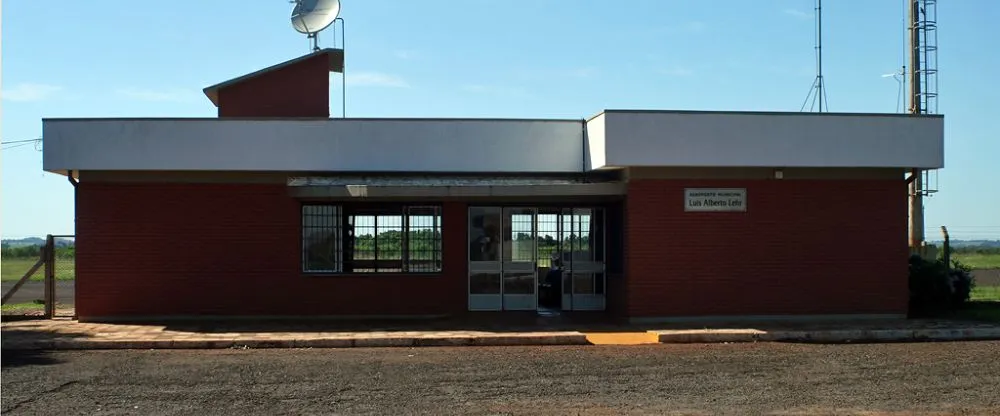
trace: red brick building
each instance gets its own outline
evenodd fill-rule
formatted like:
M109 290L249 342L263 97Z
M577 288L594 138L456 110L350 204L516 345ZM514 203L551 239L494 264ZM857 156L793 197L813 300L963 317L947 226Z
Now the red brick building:
M943 117L886 114L778 113L608 110L586 120L500 119L329 119L329 71L342 71L343 51L326 49L205 89L220 115L218 119L44 119L44 170L75 178L77 255L76 310L81 320L190 316L439 316L494 311L564 310L568 313L594 313L640 321L748 316L904 315L907 307L907 168L935 169L943 166Z

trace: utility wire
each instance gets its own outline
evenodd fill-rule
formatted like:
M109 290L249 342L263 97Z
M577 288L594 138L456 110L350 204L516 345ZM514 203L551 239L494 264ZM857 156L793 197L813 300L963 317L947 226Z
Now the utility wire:
M8 150L28 145L34 145L35 149L39 151L41 150L42 138L37 139L15 140L12 141L0 142L3 146L0 150Z
M22 140L8 141L0 142L0 145L14 144L19 143L23 143L40 141L42 139L40 138L36 139L30 139Z
M2 150L8 150L24 146L32 144L33 143L18 143L20 144L9 145L11 146L6 146L2 147Z

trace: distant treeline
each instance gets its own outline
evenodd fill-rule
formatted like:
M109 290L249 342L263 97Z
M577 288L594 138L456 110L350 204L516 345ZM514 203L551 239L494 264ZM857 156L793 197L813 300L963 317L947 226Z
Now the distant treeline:
M23 246L5 246L0 249L0 257L5 258L28 259L35 259L39 258L42 245L25 245ZM56 258L70 259L75 257L75 246L56 246Z
M952 247L951 251L953 254L966 255L974 254L985 255L1000 255L1000 247L969 246L965 246L961 247Z
M27 238L11 239L4 239L0 240L0 246L5 247L15 247L29 245L36 245L40 246L45 244L46 240L44 238L32 237ZM61 238L53 238L57 247L64 246L71 246L75 243L74 239L59 237Z

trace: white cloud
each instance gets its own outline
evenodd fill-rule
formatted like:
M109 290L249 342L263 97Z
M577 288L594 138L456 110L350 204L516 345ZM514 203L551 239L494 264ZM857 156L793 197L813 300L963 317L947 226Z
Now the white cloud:
M800 19L811 19L814 17L812 14L804 12L799 10L791 9L784 9L782 12L787 15Z
M397 50L392 53L397 58L403 60L407 60L412 59L418 57L418 52L411 50Z
M400 77L393 75L375 72L352 72L348 71L346 75L346 81L348 85L355 86L385 87L396 88L407 88L410 86L405 80Z
M48 84L34 83L21 83L15 85L11 88L2 91L2 99L5 100L19 102L34 102L47 100L57 93L62 90L62 87Z
M196 98L196 94L191 91L178 89L162 90L156 90L137 88L120 88L115 90L115 94L132 100L156 102L186 102L191 101Z
M599 72L597 68L591 67L585 67L581 68L577 68L569 71L568 74L573 77L582 79L595 77Z
M541 81L550 82L554 80L563 80L567 78L580 79L588 79L593 78L599 75L600 71L597 67L586 66L588 67L584 67L553 69L536 68L530 69L523 69L515 71L515 75L524 80L533 81Z
M704 22L698 21L691 21L685 23L678 28L682 31L689 33L700 33L706 30L707 26Z
M684 77L694 75L694 70L690 68L682 67L678 66L674 66L669 68L663 69L659 71L662 74L678 77Z
M707 24L701 21L689 21L677 24L671 24L660 28L655 32L663 32L673 34L693 34L706 32Z
M522 88L502 86L493 85L473 84L470 84L462 86L462 90L469 93L482 94L506 97L517 97L522 98L529 97L532 95Z

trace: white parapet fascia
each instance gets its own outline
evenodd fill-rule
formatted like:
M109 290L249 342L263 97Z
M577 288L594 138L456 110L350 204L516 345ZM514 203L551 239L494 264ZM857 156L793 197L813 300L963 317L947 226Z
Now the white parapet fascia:
M846 168L879 167L936 169L944 166L943 116L917 116L892 114L791 113L607 110L588 122L587 154L589 167L593 169L633 166L716 167L791 167Z
M584 171L583 129L581 120L411 119L49 119L43 121L43 170L63 173L68 170L285 171L314 172L331 171L380 172L507 172L571 173Z
M43 119L43 170L65 174L68 170L139 171L223 171L460 173L572 173L633 166L691 167L942 168L944 159L943 116L913 116L881 114L705 112L608 110L588 120L451 119Z

